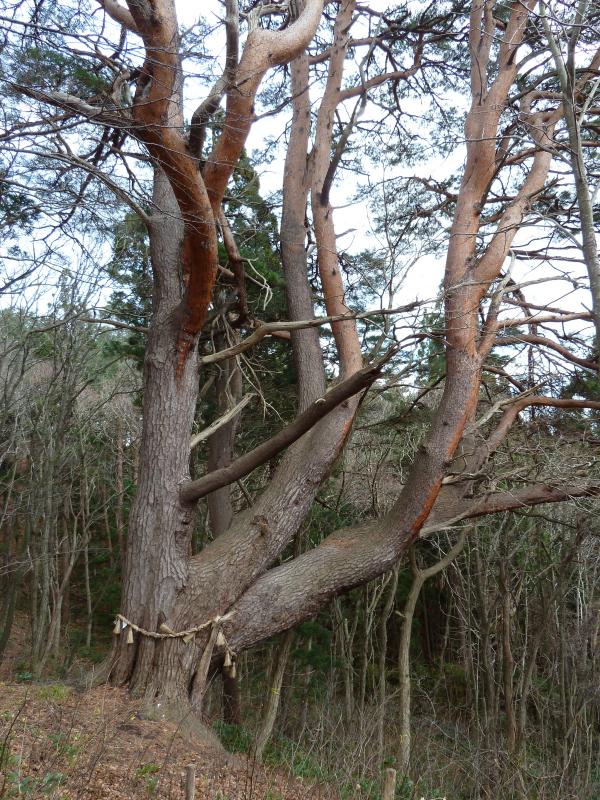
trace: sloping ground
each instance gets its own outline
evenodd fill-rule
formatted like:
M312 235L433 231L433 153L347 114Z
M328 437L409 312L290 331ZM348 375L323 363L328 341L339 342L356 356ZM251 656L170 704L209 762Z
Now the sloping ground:
M187 738L177 726L168 722L143 720L140 703L130 698L124 690L104 686L82 693L61 684L0 683L0 798L18 797L47 797L56 800L138 798L184 798L183 779L186 765L194 763L196 770L196 799L204 800L335 800L337 793L332 786L309 786L280 772L258 767L246 759L226 753L216 741Z

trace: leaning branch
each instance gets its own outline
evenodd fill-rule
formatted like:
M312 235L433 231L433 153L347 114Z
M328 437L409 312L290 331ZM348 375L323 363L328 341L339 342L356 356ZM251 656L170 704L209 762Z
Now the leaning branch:
M149 216L139 203L134 200L129 193L122 188L105 173L90 162L80 157L71 151L64 153L56 151L36 150L31 149L28 152L33 155L37 155L42 158L59 161L73 166L86 172L100 181L124 204L130 207L133 212L141 219L144 224L149 225L151 220Z
M57 91L46 91L15 83L9 83L10 88L28 97L82 116L93 122L124 130L130 130L136 126L133 120L125 114L98 106L94 106L77 96Z
M139 35L139 32L136 24L131 14L128 9L122 6L115 0L96 0L100 6L104 9L105 13L128 30Z
M114 328L121 329L143 334L147 334L149 330L147 327L129 324L121 321L109 318L99 318L92 316L79 316L79 318L82 322L106 325Z
M536 484L519 490L491 493L480 498L469 504L461 511L452 517L436 522L423 528L420 535L424 537L436 532L450 528L465 520L512 510L525 508L540 504L562 502L575 498L600 496L600 483L596 482L556 486L546 483Z
M517 344L532 344L547 348L556 352L565 359L585 369L592 371L596 371L596 365L594 361L590 359L584 359L577 356L570 352L567 348L560 344L540 335L534 334L522 334L517 336L502 336L497 338L495 342L495 347Z
M270 439L224 468L216 470L197 480L184 483L180 491L180 497L183 503L193 503L214 491L238 480L280 453L299 438L336 407L373 383L381 374L382 367L394 351L391 351L380 361L354 374L346 380L334 386L305 411L292 423Z
M229 611L236 612L224 627L224 633L231 648L239 653L257 642L296 625L317 613L337 594L366 582L392 569L412 541L407 538L399 539L379 520L355 528L339 530L329 535L319 546L300 556L268 571L254 583ZM455 517L443 519L422 529L421 536L452 527L464 520L540 504L560 502L574 498L600 496L600 481L562 486L540 484L512 492L493 493L473 502Z

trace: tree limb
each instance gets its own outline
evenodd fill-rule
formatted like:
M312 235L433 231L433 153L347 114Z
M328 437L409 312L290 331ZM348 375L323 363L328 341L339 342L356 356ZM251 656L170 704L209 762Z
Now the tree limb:
M199 360L203 365L217 363L244 352L257 344L267 336L276 336L291 331L315 327L338 321L366 319L371 316L397 314L413 310L428 301L416 301L410 304L393 309L379 309L370 311L335 315L315 318L310 320L263 322L247 337L237 344L229 348L204 356Z
M396 539L393 533L380 520L350 529L344 529L331 534L317 547L294 559L270 570L255 582L231 608L236 612L224 629L227 640L235 651L239 652L268 637L296 625L317 613L337 594L379 576L393 567L411 542L408 538ZM559 502L577 497L600 497L600 482L559 486L543 484L512 492L493 493L470 504L462 513L423 528L422 536L454 526L463 520L539 504Z
M139 35L139 31L131 13L126 8L122 6L115 0L95 0L104 9L105 13L114 20L122 25L128 30Z
M383 365L391 356L390 352L386 357L354 374L344 381L332 387L293 422L264 443L225 467L208 474L197 480L184 483L179 491L183 503L193 503L210 493L243 477L278 454L298 439L334 408L369 386L380 376Z

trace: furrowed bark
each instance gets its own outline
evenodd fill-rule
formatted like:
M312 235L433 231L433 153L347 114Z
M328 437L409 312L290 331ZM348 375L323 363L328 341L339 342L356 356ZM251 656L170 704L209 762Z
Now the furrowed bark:
M529 7L515 3L499 48L498 71L489 88L481 82L487 73L491 38L498 34L488 12L473 17L479 27L472 38L473 103L466 122L467 162L456 209L446 267L446 379L442 398L424 443L416 455L407 483L390 512L377 522L331 534L319 547L278 567L269 569L294 536L343 446L358 406L355 398L334 406L328 416L288 449L267 488L250 510L234 518L231 528L186 563L185 578L170 607L169 626L179 631L231 609L236 612L223 628L229 644L236 652L297 623L321 609L335 594L377 576L394 567L402 553L419 536L436 503L466 429L475 417L483 364L491 342L492 321L482 340L478 317L480 301L501 272L516 227L521 223L534 195L544 183L549 161L545 147L539 147L524 185L501 219L497 231L483 255L477 252L481 211L498 168L496 144L500 116L516 73L516 51L521 41ZM310 319L312 309L305 276L304 231L296 216L304 213L307 187L313 181L312 203L320 271L329 314L345 312L344 290L338 268L331 206L321 202L320 191L329 176L332 119L339 91L354 2L346 2L340 7L331 64L326 93L326 101L317 121L315 145L307 168L301 169L301 155L305 157L309 112L302 95L307 66L300 58L292 68L298 91L292 134L295 158L289 162L300 180L298 195L288 182L288 209L293 208L296 219L284 214L291 299L296 305L292 315ZM257 78L265 43L274 41L267 31L252 31L249 40L257 47L251 52L247 47L238 69L234 91L229 92L224 131L202 175L214 215L251 120L251 100L261 78ZM152 694L185 698L192 672L201 657L207 637L199 637L192 644L173 639L162 641L148 687ZM360 349L353 321L343 320L334 332L342 373L360 381ZM460 506L460 519L515 502L513 494ZM178 500L190 511L210 476L195 482L180 481ZM313 380L301 364L301 403L307 404L320 378ZM295 435L307 419L312 426L319 416L309 405L306 412L290 426ZM545 126L539 135L549 140L555 118L550 114L535 120ZM528 502L548 502L556 493L540 491ZM309 362L315 365L318 354L315 346ZM255 452L247 463L257 465Z

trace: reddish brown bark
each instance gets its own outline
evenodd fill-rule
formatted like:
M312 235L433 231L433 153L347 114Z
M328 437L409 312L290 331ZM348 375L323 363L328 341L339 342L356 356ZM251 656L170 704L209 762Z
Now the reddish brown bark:
M142 3L130 1L129 11L145 47L146 56L133 107L136 136L143 141L154 160L164 172L174 193L184 225L180 259L186 287L179 311L177 371L179 375L205 320L216 278L218 265L217 223L226 186L240 156L254 118L254 98L264 75L270 67L289 61L304 49L316 29L321 12L322 0L309 0L298 20L284 31L276 32L255 27L249 34L242 56L227 92L227 107L223 130L201 173L195 156L190 150L181 124L173 125L173 120L182 113L172 108L179 104L180 62L178 25L174 0L152 0Z

